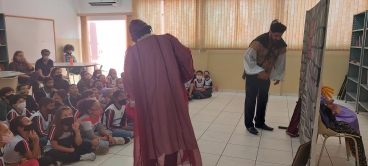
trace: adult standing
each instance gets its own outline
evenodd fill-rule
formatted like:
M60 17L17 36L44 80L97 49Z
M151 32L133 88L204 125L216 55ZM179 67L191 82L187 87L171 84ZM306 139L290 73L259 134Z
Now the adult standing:
M129 30L133 40L136 44L128 48L125 61L124 76L123 80L125 89L128 93L135 101L136 116L134 125L134 166L151 166L162 165L167 166L186 165L186 164L198 166L202 165L201 157L190 119L188 108L188 100L185 92L184 83L191 79L194 72L192 56L190 50L184 46L173 36L169 34L161 35L157 35L151 34L151 27L141 20L134 20L130 22Z
M271 23L269 32L259 36L252 41L244 57L244 63L246 82L246 84L245 118L244 119L247 130L252 134L259 134L255 127L272 132L273 128L265 125L265 113L268 100L268 96L270 85L270 80L275 81L273 85L277 85L284 78L286 55L286 49L287 45L282 38L283 33L286 31L286 26L275 20ZM254 117L255 107L257 102L256 116ZM254 118L255 124L253 122L253 118Z
M35 67L38 72L39 72L39 76L40 76L38 80L42 81L45 77L49 77L54 67L54 63L50 58L49 60L50 52L48 49L42 49L41 52L42 58L38 59L36 62Z
M35 69L27 60L24 56L24 53L21 51L16 51L13 56L13 63L12 61L9 65L9 70L12 71L18 71L26 74L20 75L18 77L18 83L21 84L25 84L29 86L32 86L32 90L33 92L37 92L39 89L39 85L37 81L37 80L39 77L39 73L34 71Z

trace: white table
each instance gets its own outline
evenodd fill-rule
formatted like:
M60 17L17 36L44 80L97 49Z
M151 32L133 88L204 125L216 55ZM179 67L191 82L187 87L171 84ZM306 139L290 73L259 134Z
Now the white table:
M17 76L25 74L25 73L14 71L0 71L0 78L14 77Z
M14 71L0 71L0 89L4 87L12 87L13 89L17 89L16 88L18 84L18 76L21 75L25 74L25 73Z
M54 63L54 67L62 68L66 68L67 70L66 69L67 73L67 76L70 83L69 72L68 68L69 70L69 68L78 67L90 67L94 66L99 65L99 64L91 62L74 62L73 65L69 65L71 64L68 62L65 62L61 63ZM73 76L73 81L74 79L74 74ZM74 82L75 84L75 81Z

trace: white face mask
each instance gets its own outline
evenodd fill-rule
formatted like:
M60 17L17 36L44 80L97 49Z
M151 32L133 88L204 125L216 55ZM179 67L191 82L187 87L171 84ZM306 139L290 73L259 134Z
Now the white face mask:
M49 60L49 56L43 56L44 61L45 60Z
M20 109L24 110L26 107L26 102L24 102L19 104L16 106Z
M197 79L202 79L202 76L196 76Z

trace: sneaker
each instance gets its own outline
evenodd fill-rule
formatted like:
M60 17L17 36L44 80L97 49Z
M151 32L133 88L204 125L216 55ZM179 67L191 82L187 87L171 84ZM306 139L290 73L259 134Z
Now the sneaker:
M83 161L94 161L96 159L96 155L93 153L87 153L83 155L81 155L80 160Z
M115 140L115 144L120 145L126 144L130 142L130 138L124 137L113 137Z
M62 162L58 161L56 161L56 166L61 166L62 164Z
M94 150L93 153L96 155L106 155L109 151L109 147L99 147L99 148Z

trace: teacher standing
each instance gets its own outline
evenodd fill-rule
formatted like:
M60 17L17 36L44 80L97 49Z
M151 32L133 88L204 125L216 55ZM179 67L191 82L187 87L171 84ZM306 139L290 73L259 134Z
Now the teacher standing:
M127 49L124 70L124 88L135 102L136 115L134 125L134 166L168 166L185 165L202 166L201 157L190 119L189 112L187 95L184 87L184 83L191 80L194 72L192 56L190 50L182 45L175 37L169 34L161 35L157 35L151 34L151 27L141 20L133 20L130 24L129 29L132 39L136 44Z
M270 84L271 80L275 81L273 85L277 85L283 78L285 74L286 50L287 45L282 38L283 33L286 31L286 26L275 20L271 23L269 32L259 36L252 41L244 57L244 62L246 85L245 118L244 118L245 126L250 133L255 135L259 133L255 127L269 131L273 131L273 128L266 125L265 122L265 115L268 99ZM256 116L254 117L255 105L257 105ZM253 118L254 118L255 124L253 122Z

